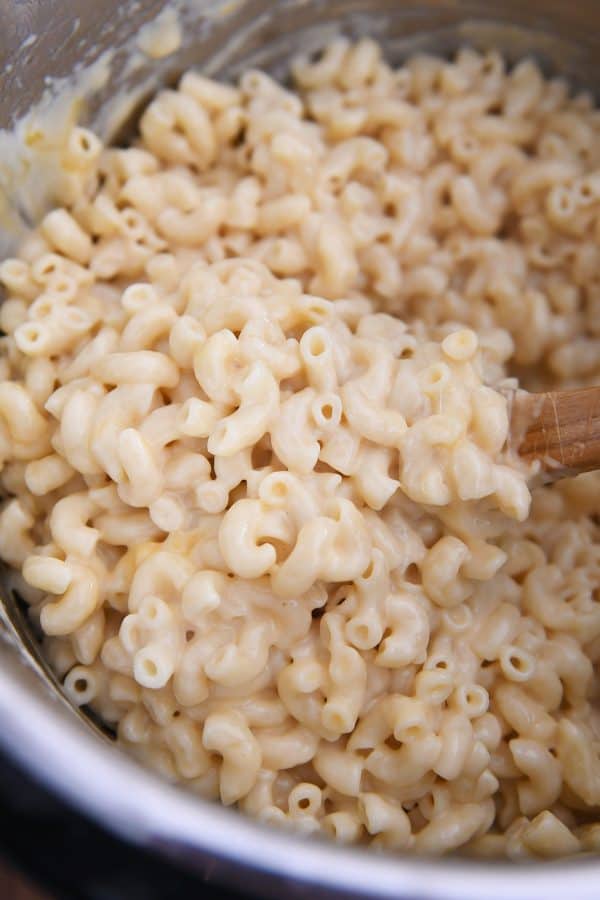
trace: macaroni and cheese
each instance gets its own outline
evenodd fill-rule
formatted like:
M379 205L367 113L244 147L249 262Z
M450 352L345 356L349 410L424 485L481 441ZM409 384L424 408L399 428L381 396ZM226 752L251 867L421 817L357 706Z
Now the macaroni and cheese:
M528 59L509 71L498 52L460 51L453 62L419 55L397 69L389 67L375 42L336 40L315 60L294 62L295 90L287 90L260 71L246 71L235 88L188 71L175 89L160 91L141 116L138 139L128 148L104 147L93 133L77 126L65 145L58 203L0 270L6 298L0 310L0 469L5 502L0 513L0 554L23 574L23 591L50 661L74 704L92 706L130 751L201 796L236 805L261 820L390 849L439 854L458 848L482 855L553 856L600 848L600 721L594 665L600 658L600 482L595 474L529 493L527 469L506 449L510 418L504 388L592 384L600 372L600 114L587 94L572 96L562 79L546 79Z

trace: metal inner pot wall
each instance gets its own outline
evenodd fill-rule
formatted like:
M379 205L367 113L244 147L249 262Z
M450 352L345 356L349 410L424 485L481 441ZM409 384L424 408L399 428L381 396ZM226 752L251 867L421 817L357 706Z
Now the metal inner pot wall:
M0 128L7 128L37 102L47 88L48 79L70 77L78 65L89 65L108 49L116 50L110 83L92 97L86 118L93 124L102 119L99 112L122 87L139 89L170 78L190 65L201 65L207 73L233 75L249 63L262 65L279 75L284 74L291 54L301 46L317 48L339 31L354 37L369 34L382 41L393 62L415 49L447 53L464 44L497 48L513 59L532 53L553 70L572 79L578 86L597 87L599 78L596 62L600 44L600 5L594 0L527 0L395 0L178 0L173 5L161 0L103 0L97 4L82 0L0 0ZM184 27L181 50L159 61L148 60L131 75L126 64L139 29L169 4L179 10Z
M119 90L133 93L140 105L159 84L173 81L182 70L195 64L208 74L233 77L247 66L260 66L285 79L292 54L299 49L316 50L340 32L354 38L368 33L383 43L390 59L397 62L416 50L448 54L463 45L499 49L513 60L533 53L548 73L566 75L578 87L600 87L600 3L595 0L427 0L307 0L240 0L183 0L179 5L184 34L180 50L161 61L143 60L133 72L127 64L139 29L165 7L163 0L102 0L96 3L85 0L0 0L0 128L8 129L47 93L47 79L70 77L78 66L89 66L108 50L113 50L110 81L84 98L81 118L107 136L111 127L123 130L129 122L112 120L105 112ZM552 900L569 891L580 900L597 896L600 862L585 860L541 865L483 864L463 860L431 861L397 857L392 859L268 831L228 810L215 808L163 783L99 739L92 726L57 697L55 681L38 654L36 642L10 588L10 579L5 570L1 575L0 639L0 741L37 776L121 835L181 859L186 864L251 889L313 897L355 890L366 896L493 899L510 895L517 900Z

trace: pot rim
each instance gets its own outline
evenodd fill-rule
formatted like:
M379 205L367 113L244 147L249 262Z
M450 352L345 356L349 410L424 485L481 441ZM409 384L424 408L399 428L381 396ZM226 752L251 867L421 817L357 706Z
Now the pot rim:
M568 893L579 900L597 900L600 875L600 861L592 856L555 862L516 863L458 858L430 859L374 853L363 848L346 848L327 841L273 829L236 812L207 801L168 783L92 732L38 672L34 672L10 645L0 644L0 744L38 780L117 835L143 847L177 859L187 867L199 868L208 855L214 858L210 880L232 880L232 863L253 871L261 890L276 880L303 884L306 895L315 896L315 888L376 897L409 897L413 900L504 900L508 895L518 900L552 900ZM247 887L258 889L251 876Z

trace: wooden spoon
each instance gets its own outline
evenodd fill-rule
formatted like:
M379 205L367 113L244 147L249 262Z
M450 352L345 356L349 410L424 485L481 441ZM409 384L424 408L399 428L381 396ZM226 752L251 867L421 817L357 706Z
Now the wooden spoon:
M600 468L600 386L542 393L530 393L520 390L513 393L509 401L511 417L510 444L525 461L532 462L539 461L541 478L547 482Z

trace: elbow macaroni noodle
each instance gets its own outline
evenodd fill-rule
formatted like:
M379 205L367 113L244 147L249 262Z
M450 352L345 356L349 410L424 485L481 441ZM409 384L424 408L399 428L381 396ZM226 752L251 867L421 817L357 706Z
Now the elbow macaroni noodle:
M92 706L133 754L202 795L235 805L262 820L385 848L438 854L461 847L480 855L549 856L599 848L600 725L593 665L600 659L600 482L596 474L529 493L526 470L505 449L510 419L503 389L517 371L527 387L594 383L600 369L600 115L586 94L571 98L561 79L546 80L529 60L508 72L500 55L462 50L452 62L420 55L394 71L369 39L353 45L340 38L315 61L299 59L293 68L297 91L289 92L259 71L245 72L236 88L190 73L154 99L141 117L139 140L129 149L105 147L86 129L74 128L64 150L64 205L47 215L14 258L2 263L0 423L0 475L6 499L0 514L0 553L23 574L23 595L45 635L46 652L73 703Z

